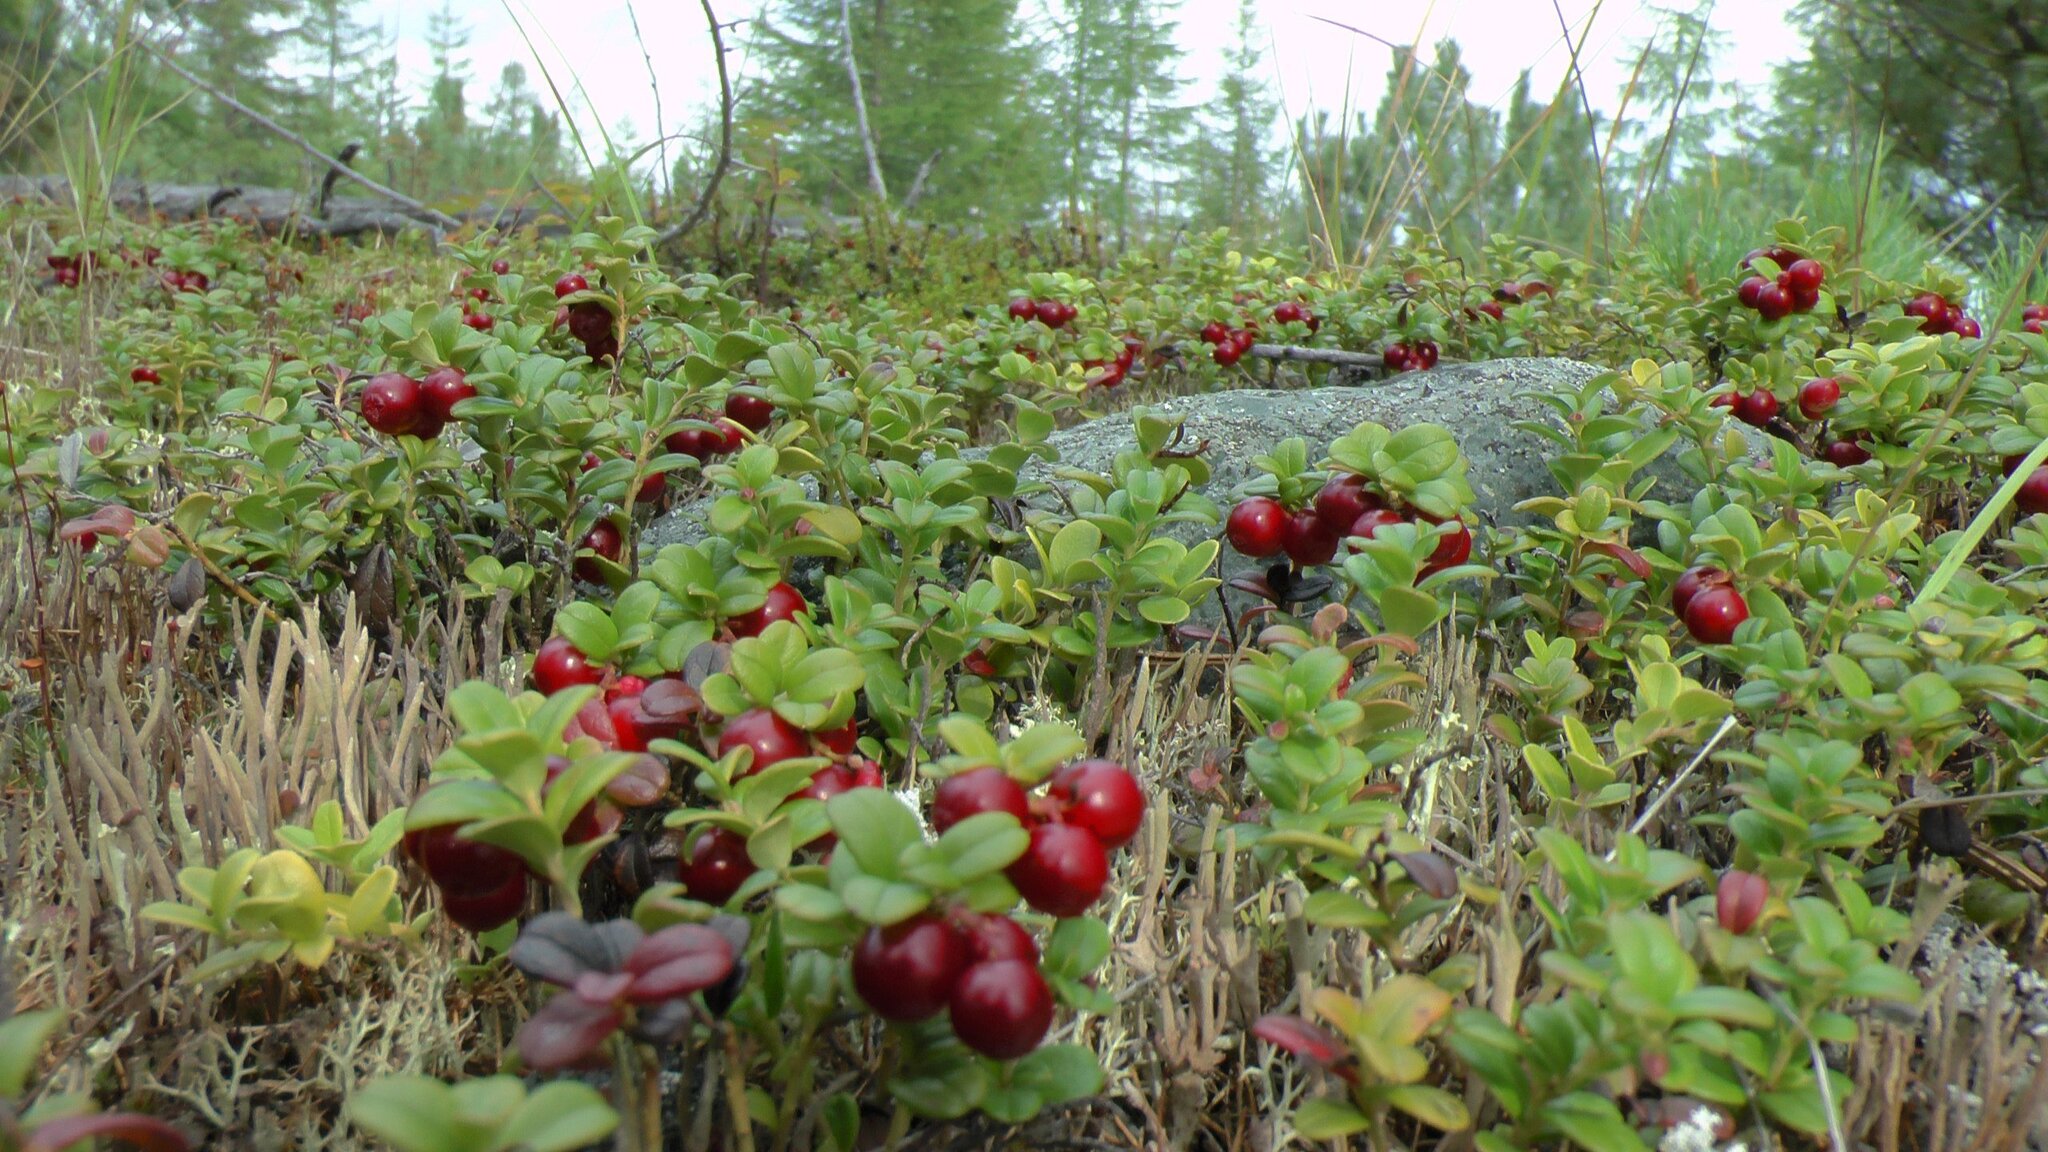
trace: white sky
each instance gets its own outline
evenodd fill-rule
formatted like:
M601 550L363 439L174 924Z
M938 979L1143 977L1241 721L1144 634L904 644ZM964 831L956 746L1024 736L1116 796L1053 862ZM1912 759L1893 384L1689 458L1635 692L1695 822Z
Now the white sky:
M1396 43L1433 44L1447 33L1460 43L1476 100L1504 102L1521 69L1530 68L1539 98L1547 99L1570 64L1557 11L1570 23L1594 106L1612 112L1629 77L1636 45L1657 26L1656 16L1638 0L1462 0L1267 0L1259 6L1267 37L1266 79L1284 98L1291 118L1310 108L1334 111L1348 98L1353 106L1370 110L1381 96L1389 55L1385 45L1315 19L1335 20ZM559 85L581 84L582 94L568 93L581 125L630 123L638 141L655 137L655 89L630 21L633 14L651 52L667 130L696 125L698 110L715 106L716 82L703 10L690 0L496 0L454 5L470 26L471 107L480 106L505 61L521 60L546 100L544 81L520 25ZM1721 82L1761 86L1774 66L1804 53L1804 44L1784 24L1784 0L1716 0L1712 23L1732 37L1714 77ZM1177 16L1185 99L1197 102L1212 90L1233 40L1237 0L1181 0ZM439 0L371 0L365 15L398 35L401 65L423 92L430 72L424 34ZM736 84L760 80L745 56L743 28L726 32ZM765 0L711 0L723 21L752 17ZM1027 14L1041 1L1023 0Z

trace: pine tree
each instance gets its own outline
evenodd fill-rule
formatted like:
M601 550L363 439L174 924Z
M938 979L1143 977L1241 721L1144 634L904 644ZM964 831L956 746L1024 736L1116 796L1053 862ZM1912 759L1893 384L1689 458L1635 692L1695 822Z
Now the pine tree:
M1145 0L1065 0L1059 46L1066 56L1059 68L1047 71L1052 89L1053 122L1059 126L1064 164L1062 193L1070 212L1091 209L1100 214L1122 242L1127 244L1135 215L1146 198L1141 186L1170 154L1185 117L1171 102L1179 82L1173 71L1172 4Z
M1227 227L1245 238L1257 238L1273 223L1266 205L1275 177L1276 157L1270 136L1281 109L1264 80L1264 57L1257 40L1258 20L1255 0L1241 0L1236 23L1234 44L1224 50L1225 67L1216 98L1199 119L1199 128L1182 150L1182 170L1188 173L1193 192L1187 205L1192 223L1201 228Z
M370 104L364 91L372 66L366 62L377 39L376 30L357 18L362 0L302 0L304 10L295 35L299 55L312 73L303 127L315 142L334 150L367 134L371 127Z
M274 119L290 119L303 104L303 94L279 67L298 13L298 0L188 0L178 10L189 36L182 58L188 68L237 102ZM182 151L180 174L230 181L285 183L296 177L304 164L300 153L254 125L239 112L201 92L191 101L202 113L196 129L202 147Z

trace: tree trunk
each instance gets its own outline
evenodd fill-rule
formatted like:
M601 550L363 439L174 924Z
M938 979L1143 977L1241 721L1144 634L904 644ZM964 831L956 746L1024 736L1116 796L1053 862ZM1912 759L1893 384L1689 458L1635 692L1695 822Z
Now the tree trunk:
M841 0L842 32L845 62L850 82L858 129L865 156L871 191L886 213L888 193L868 115L862 84L854 52L850 15L850 0Z

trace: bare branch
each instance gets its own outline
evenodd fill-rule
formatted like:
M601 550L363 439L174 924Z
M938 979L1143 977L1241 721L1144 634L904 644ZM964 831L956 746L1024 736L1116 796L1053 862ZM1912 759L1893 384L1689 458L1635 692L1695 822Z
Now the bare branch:
M734 102L728 72L721 28L709 0L700 0L708 23L713 43L720 93L720 136L718 158L689 216L679 223L663 231L655 242L657 246L669 243L689 233L706 216L719 185L732 164L732 135Z

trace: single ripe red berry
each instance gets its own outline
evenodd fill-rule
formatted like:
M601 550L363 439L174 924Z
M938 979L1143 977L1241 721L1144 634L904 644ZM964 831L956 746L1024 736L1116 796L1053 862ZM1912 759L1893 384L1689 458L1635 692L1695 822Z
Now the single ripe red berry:
M1505 315L1503 306L1498 301L1488 300L1477 305L1476 312L1496 321L1503 320Z
M1257 337L1255 329L1251 328L1233 329L1228 336L1229 342L1237 351L1241 357L1249 353L1255 345Z
M565 636L554 636L542 644L536 654L530 675L534 688L545 696L579 685L594 685L603 681L603 666L595 665Z
M1960 337L1968 339L1980 338L1982 334L1981 327L1978 321L1966 316L1954 319L1950 330Z
M1374 508L1362 513L1354 522L1347 533L1351 537L1372 539L1380 528L1387 526L1406 522L1400 514L1388 508Z
M568 273L559 278L554 285L554 294L558 299L574 293L587 290L589 286L587 280L579 273Z
M1008 304L1008 314L1011 318L1019 320L1030 320L1036 315L1036 303L1028 297L1018 297L1010 300Z
M450 921L471 932L480 933L491 931L515 919L524 907L528 894L528 878L524 871L507 876L495 889L477 893L455 893L442 888L442 906Z
M1717 585L1700 589L1687 603L1683 621L1694 640L1704 644L1725 644L1730 642L1737 628L1749 615L1747 604L1738 591L1729 585Z
M785 760L810 755L808 735L769 709L753 708L727 720L716 743L716 754L721 758L742 747L752 749L752 763L741 775L753 775Z
M737 833L723 827L698 827L684 832L686 848L678 860L678 879L684 886L689 898L716 906L724 905L757 869L747 853L745 839Z
M2022 331L2029 334L2041 335L2048 332L2048 318L2031 317L2022 321Z
M1872 458L1870 452L1859 443L1851 440L1835 440L1826 445L1822 453L1823 459L1836 467L1845 468L1853 467L1866 463Z
M153 368L146 366L137 366L131 370L130 376L131 382L139 384L152 385L160 383L160 376Z
M854 948L850 966L855 989L876 1015L898 1024L928 1020L946 1006L969 961L968 943L955 927L928 911L889 927L871 926Z
M817 739L830 751L839 756L849 756L856 750L859 734L856 721L849 720L843 727L829 731L817 733Z
M1072 322L1078 315L1078 308L1070 303L1063 302L1059 304L1062 325Z
M1776 283L1768 283L1757 291L1756 310L1765 321L1775 321L1791 314L1794 309L1794 301L1790 292Z
M757 637L771 622L791 620L798 614L810 615L810 606L800 592L785 582L778 582L767 591L767 599L760 607L730 619L727 624L734 637Z
M1472 551L1473 539L1468 526L1461 519L1447 522L1453 525L1452 530L1439 538L1437 545L1420 574L1425 576L1463 564L1469 559Z
M423 399L419 381L402 373L386 372L375 376L365 385L361 400L361 410L366 423L379 432L394 436L413 432L421 425L424 412Z
M1737 418L1751 425L1761 427L1766 425L1777 416L1780 408L1776 395L1767 389L1760 388L1740 398L1734 409Z
M2022 483L2015 495L2014 504L2023 514L2032 515L2048 512L2048 464L2035 469Z
M1795 287L1789 289L1794 311L1798 313L1805 313L1810 311L1819 303L1819 293L1817 289Z
M980 963L997 960L1017 960L1036 965L1040 956L1039 949L1028 932L1008 916L996 915L970 915L960 926L968 945L971 963Z
M1429 370L1438 363L1440 353L1437 343L1424 339L1415 343L1411 347L1415 367L1421 370Z
M1034 310L1037 319L1049 327L1057 329L1065 324L1066 320L1064 308L1060 302L1048 300L1036 302Z
M509 261L503 258L499 258L492 261L490 268L493 273L497 275L503 275L508 274L511 270L511 265Z
M1031 823L1029 798L1022 786L997 767L983 767L945 778L936 786L931 812L932 823L935 830L942 833L961 821L986 812L1008 812L1027 826Z
M504 848L469 839L459 834L459 824L445 824L412 831L406 835L407 851L444 893L475 897L499 889L511 875L524 875L524 863L518 855Z
M1817 378L1802 384L1798 397L1798 406L1803 416L1810 420L1819 420L1836 405L1841 395L1840 383L1832 378Z
M686 428L670 434L663 443L672 452L690 456L701 461L707 461L725 452L725 437L721 432L708 429Z
M2025 305L2021 312L2022 320L2048 321L2048 304L2038 303Z
M1330 528L1311 508L1290 513L1284 524L1282 548L1298 567L1306 568L1328 563L1335 555L1341 542L1340 532Z
M1051 823L1034 826L1026 853L1006 869L1006 875L1031 907L1054 917L1078 916L1099 899L1108 877L1107 851L1093 833L1077 825Z
M1282 550L1289 516L1283 505L1271 497L1255 496L1241 501L1230 512L1225 525L1226 535L1232 547L1241 554L1254 559L1274 556Z
M605 338L614 335L614 318L612 312L602 303L595 301L586 301L570 306L567 326L571 336L587 345L602 342Z
M745 393L734 393L728 396L724 408L724 416L743 427L758 434L769 427L775 412L774 404L762 397Z
M1315 514L1330 528L1340 534L1346 532L1366 511L1385 506L1379 496L1369 488L1365 476L1349 473L1343 473L1330 478L1318 492L1314 500Z
M1298 302L1284 301L1273 309L1273 320L1277 323L1292 323L1302 321L1304 314L1302 306Z
M1737 935L1746 934L1760 918L1770 894L1768 882L1760 874L1732 869L1722 874L1717 884L1715 898L1716 918L1722 928Z
M1818 262L1809 258L1803 258L1794 261L1785 267L1781 281L1789 291L1814 291L1820 287L1824 279L1824 270Z
M1219 343L1212 349L1211 356L1214 362L1220 366L1225 367L1235 366L1242 358L1245 351L1234 342L1226 338L1223 342Z
M1685 614L1687 605L1704 588L1730 583L1731 578L1725 570L1708 564L1691 568L1682 573L1673 585L1671 602L1673 613L1682 618Z
M422 410L439 423L453 419L452 408L459 402L479 395L476 386L466 383L466 374L460 369L450 366L443 366L427 374L421 381Z
M1020 960L997 960L974 965L959 977L951 995L949 1020L954 1034L966 1046L994 1060L1015 1060L1035 1050L1050 1028L1055 1006L1047 983L1034 965Z
M494 317L487 313L479 312L467 312L462 317L462 323L476 331L488 331L494 327L495 321Z
M1133 774L1113 761L1092 759L1075 762L1056 773L1047 784L1047 797L1057 805L1060 821L1085 828L1097 838L1105 849L1113 850L1126 845L1136 834L1143 820L1145 796Z
M605 571L597 561L601 559L616 564L622 559L624 548L624 537L617 525L609 521L599 521L588 531L579 544L578 553L586 551L595 555L588 556L580 555L575 558L572 569L576 578L592 584L603 584Z
M1218 345L1222 343L1228 338L1229 332L1228 327L1219 321L1210 321L1203 326L1200 331L1200 338L1203 342L1213 345Z

